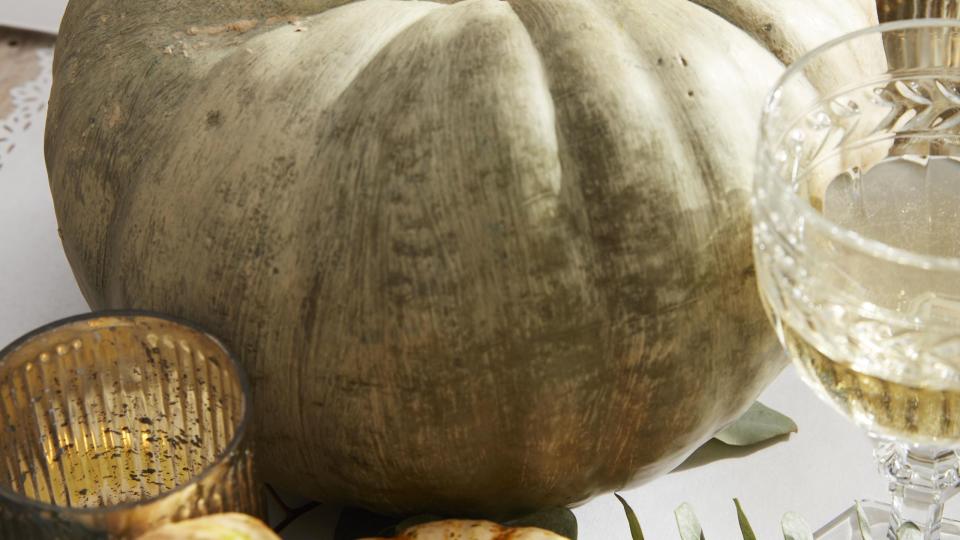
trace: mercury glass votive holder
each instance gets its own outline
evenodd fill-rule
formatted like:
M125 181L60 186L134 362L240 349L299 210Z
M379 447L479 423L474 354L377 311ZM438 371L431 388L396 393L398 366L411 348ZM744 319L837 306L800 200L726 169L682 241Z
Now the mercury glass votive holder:
M232 356L216 338L182 321L147 312L111 312L85 315L55 322L24 336L0 352L0 539L131 539L164 523L220 512L241 512L261 517L263 504L253 468L252 449L244 437L251 410L248 381Z

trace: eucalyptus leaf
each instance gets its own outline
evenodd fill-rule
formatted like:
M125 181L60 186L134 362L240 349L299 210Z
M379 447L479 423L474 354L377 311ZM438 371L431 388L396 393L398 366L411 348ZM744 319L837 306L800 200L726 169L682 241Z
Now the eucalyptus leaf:
M869 522L859 502L856 502L855 506L858 526L862 540L873 540L869 527Z
M510 527L535 527L550 531L573 540L577 540L578 530L578 526L576 518L572 511L565 507L553 507L523 516L504 522L503 525Z
M917 526L911 522L907 522L900 526L897 531L897 540L922 540L923 536L921 532Z
M624 509L629 526L632 540L644 540L644 538L639 522L635 513L626 501L621 495L614 493L615 497L620 501Z
M754 531L753 531L738 499L734 497L734 501L737 512L738 520L742 535L743 540L757 540Z
M737 446L743 446L752 445L791 433L797 432L797 426L792 419L756 401L740 418L716 434L714 438L728 445Z
M677 524L680 534L681 540L706 540L699 522L697 519L692 507L687 503L683 503L676 508L674 512Z
M781 524L781 529L784 536L784 540L814 540L812 532L806 521L798 514L794 512L788 512L782 517Z

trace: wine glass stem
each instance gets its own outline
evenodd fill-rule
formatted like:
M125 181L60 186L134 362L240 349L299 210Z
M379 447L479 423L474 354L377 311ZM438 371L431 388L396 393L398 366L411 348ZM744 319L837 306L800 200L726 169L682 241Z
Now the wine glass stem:
M958 457L955 451L924 447L912 448L905 444L884 442L878 445L877 454L882 471L890 478L890 488L893 498L888 537L895 540L897 531L904 523L911 522L921 531L923 540L939 540L944 501L955 492L958 486Z

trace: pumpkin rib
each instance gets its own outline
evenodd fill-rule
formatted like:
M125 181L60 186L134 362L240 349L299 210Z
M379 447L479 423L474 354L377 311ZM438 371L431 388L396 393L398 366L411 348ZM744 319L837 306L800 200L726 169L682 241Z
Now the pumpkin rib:
M707 10L747 35L759 45L771 52L785 66L791 63L802 53L802 49L794 46L787 37L782 27L771 22L761 23L755 13L750 11L743 1L727 0L714 1L710 0L686 0ZM778 42L786 42L786 45L777 45ZM744 25L741 20L749 24Z
M538 9L545 13L552 9L564 12L572 12L571 2L565 2L567 6L557 7L553 5L533 2L514 6L514 12L521 8L518 14L530 37L544 67L544 71L551 96L564 95L568 100L566 89L558 90L559 79L550 68L556 66L556 58L546 59L543 50L552 51L553 47L544 40L555 39L546 33L552 31L552 25L545 24L546 30L534 31L533 18L547 15L534 14L533 9ZM565 119L563 112L554 104L556 118L555 123L560 157L559 164L564 173L564 188L575 193L575 198L568 196L572 207L587 207L581 202L585 200L582 169L576 162L580 157L569 150L574 143L570 141L569 133L576 131L570 129L571 121ZM578 233L587 238L595 237L600 233L594 228L595 220L588 211L581 211ZM586 242L584 247L591 253L585 260L604 261L600 264L606 264L608 259L598 252L593 242ZM597 12L597 6L591 3L577 2L577 9ZM615 415L605 414L603 422L608 423L619 421ZM619 458L628 445L619 445L619 451L615 460ZM597 407L594 402L588 401L587 407ZM593 145L594 141L582 141L581 144ZM601 343L605 344L614 340L602 339ZM578 79L577 75L568 75L570 79ZM587 280L596 280L595 276L588 276ZM578 17L582 20L592 20L588 17ZM596 467L598 474L603 467ZM600 332L607 332L605 328L600 328ZM604 353L598 351L598 355L603 357ZM611 304L609 297L605 303ZM597 429L594 425L589 430Z
M557 184L554 191L559 192L565 184L564 168L559 149L559 142L561 138L561 133L556 119L557 115L556 103L552 91L552 84L544 63L544 57L524 19L515 11L513 3L518 0L506 0L508 5L515 18L524 29L531 50L535 56L535 71L542 85L544 91L538 94L542 97L549 110L546 114L552 119L553 133L552 145L556 150L552 157L558 168L558 173L553 181ZM529 204L531 200L526 200L523 204Z
M382 62L368 70L362 80L358 79L351 87L351 110L338 112L330 121L338 126L327 128L339 134L336 139L326 139L318 146L323 147L329 144L330 148L316 158L317 171L325 163L331 164L321 174L331 178L343 177L345 182L352 185L366 178L366 182L376 185L382 182L397 186L406 185L417 191L407 191L407 197L426 205L424 212L430 216L423 232L431 235L431 245L446 249L463 249L462 238L472 238L459 233L446 244L434 229L438 221L456 227L467 226L475 229L471 234L482 233L487 236L477 239L489 243L489 223L495 223L494 216L464 208L465 214L452 223L450 216L437 216L431 204L439 211L454 204L442 190L471 191L470 185L487 190L489 198L495 193L494 183L502 176L512 189L518 189L516 182L523 179L519 176L541 180L554 158L556 150L541 140L534 145L538 151L531 150L527 140L533 141L531 128L518 120L526 117L535 125L537 136L554 132L553 115L548 116L549 123L538 120L550 112L539 100L536 107L529 106L522 116L507 104L515 102L521 105L529 99L518 97L529 93L540 77L530 72L527 53L533 54L532 48L527 49L529 40L518 20L515 29L507 28L505 22L516 21L514 13L506 13L507 4L498 2L470 2L435 12L429 36L410 34L410 38L417 41L416 49L411 43L397 43L389 57L381 58ZM506 60L502 68L495 68L501 78L509 76L514 83L505 85L505 102L499 103L481 88L477 88L482 73L486 73L486 69L473 64L482 61L484 65L491 64L484 56ZM485 394L494 394L491 398L473 395L481 390L477 383L466 384L464 380L462 403L450 403L456 409L465 409L469 403L479 400L499 399L517 409L528 408L528 399L522 395L511 396L509 392L495 386L482 390ZM408 98L395 96L407 92L414 93L407 105L416 111L420 122L434 126L424 132L416 132L415 138L404 146L390 123L409 124L413 113L390 115L392 104L401 104ZM464 255L462 263L441 262L445 267L465 276L498 271L496 261L478 263L477 255ZM447 355L463 354L467 361L483 360L487 352L462 349L462 345L450 342L449 350L433 353ZM487 292L486 299L469 300L463 299L456 301L466 307L472 302L483 300L487 305L508 306L509 297L494 289ZM394 362L415 364L409 368L419 370L425 362L418 343L407 343L411 358L398 357ZM354 170L352 166L339 170L328 156L337 156L344 165L353 160L355 155L364 157L362 173ZM487 476L492 479L499 475L494 470L499 467L509 470L516 464L510 460L502 460L470 475L482 475L482 470L493 469ZM477 42L478 36L509 31L510 43L500 46L500 40ZM494 313L477 322L477 333L484 333L483 326L500 325L503 318ZM453 128L466 121L483 123L481 133L475 135ZM476 253L485 260L496 253L496 244L489 249L473 245L468 251ZM357 217L344 217L346 221L359 223L372 220L374 215L365 210L358 214L353 210ZM520 171L504 171L494 176L488 165L503 162ZM520 139L499 133L505 130L516 131L518 127L529 134ZM518 446L525 447L523 432L514 430L511 441ZM478 110L497 117L504 116L502 121L492 120L492 125L476 115ZM398 338L411 342L411 328L397 330ZM318 306L329 305L329 301L310 293ZM376 215L388 216L396 211L386 207L378 210ZM382 80L382 73L392 73L395 65L398 74L390 80ZM510 219L518 208L510 207L502 214L505 219ZM501 424L505 429L516 423L517 419L506 418ZM445 92L437 80L445 80L454 89ZM518 249L511 258L518 264L524 256ZM432 178L422 178L423 172L417 164L428 168ZM510 226L525 234L529 227L518 224ZM432 394L442 393L443 388L436 389L424 388L423 392ZM489 19L485 13L496 7L496 19ZM465 80L473 80L471 90L460 86ZM411 152L415 158L410 160L395 155ZM473 98L482 99L480 103L463 102L470 97L474 93ZM446 50L457 51L449 56L441 56L437 53ZM395 223L391 236L398 236L400 225ZM426 484L434 482L427 476L416 481ZM388 267L397 265L385 256L383 260ZM357 243L364 237L358 233L351 233ZM456 14L455 10L471 10L471 14ZM368 208L377 208L378 204L371 198ZM462 436L457 436L451 443L462 444ZM350 201L351 207L362 202L362 198ZM508 160L499 153L517 154ZM377 454L369 451L368 456L376 462ZM353 253L360 253L364 248L356 246ZM403 174L418 181L413 183L404 178ZM364 197L380 197L374 191ZM474 269L464 273L462 269L464 265ZM423 142L434 136L437 143ZM406 470L398 465L387 470ZM432 169L431 160L442 169ZM409 399L419 401L423 396L413 396ZM349 268L356 269L357 263L349 263ZM465 43L473 44L474 48L462 47ZM359 142L355 145L347 139L354 138ZM357 107L361 103L368 103L370 107ZM483 346L490 342L484 334ZM518 54L523 54L524 58L513 60ZM374 400L373 405L379 408L379 402ZM488 435L495 439L495 430ZM394 172L399 165L405 169ZM481 44L484 49L474 51ZM528 415L533 421L533 410ZM365 273L376 272L369 268ZM429 184L419 184L427 179ZM306 204L305 209L315 208ZM423 323L430 324L435 318ZM481 424L486 425L492 421L485 421ZM454 160L454 155L463 157ZM358 270L343 270L350 273ZM424 81L430 82L424 88ZM517 142L524 142L519 148ZM512 55L503 54L512 51ZM513 70L507 73L503 69Z
M693 164L687 175L699 173L700 180L697 184L702 187L705 194L704 199L713 203L706 206L710 222L722 222L722 212L727 211L724 189L724 179L720 170L711 166L712 152L702 143L701 126L693 125L689 109L689 98L675 88L678 79L673 79L663 76L651 78L651 86L657 93L649 99L654 102L661 103L668 112L664 115L678 120L678 125L666 123L658 129L671 132L670 140L684 158L678 161ZM675 299L670 302L658 303L658 312L693 309L710 293L706 286L687 288L685 297ZM625 31L626 42L635 57L642 58L647 56L633 31ZM625 26L632 14L626 5L616 14L606 12L608 21ZM694 55L688 60L683 51L677 51L681 67L673 69L685 75L694 71L689 67L690 63L698 61ZM680 15L689 36L710 35L711 33L689 32L690 25L699 18L691 12ZM684 5L668 0L653 8L657 13L670 12L674 9L684 9ZM641 34L648 38L662 30L658 24L649 24L641 15L640 22L646 31ZM616 456L617 460L626 459L624 454L632 450L625 444ZM707 360L708 369L714 369L717 358L710 356ZM609 10L619 7L608 2L599 2ZM710 411L715 421L719 410L713 407ZM648 354L652 357L670 354L660 351L656 355L652 351ZM659 349L662 344L658 342L652 349ZM694 227L694 235L702 234ZM678 172L675 176L680 177L684 172ZM680 222L689 227L694 224ZM712 432L700 436L710 437ZM684 233L677 229L678 236Z
M686 0L708 10L748 35L761 46L775 55L784 66L791 64L805 52L838 35L837 29L844 33L877 24L876 8L871 0L853 0L849 2L837 2L833 0L814 0L813 4L822 4L822 7L813 7L810 0ZM850 66L845 69L861 69L865 66L870 66L873 59L870 51L853 51L852 62L856 67ZM832 76L831 69L820 68L807 71L808 76L813 75L811 82L817 87L825 86L820 78ZM792 15L795 9L784 9L783 2L791 2L800 15ZM836 68L831 64L827 64L826 68ZM826 86L833 86L827 81Z
M720 222L722 214L728 211L725 189L722 172L711 164L713 157L707 145L703 143L702 127L695 125L689 112L693 108L697 108L700 97L695 95L693 100L672 88L670 88L665 77L653 79L658 91L654 100L663 103L674 112L668 116L678 119L682 129L669 124L662 127L663 130L671 130L674 134L671 140L677 141L680 149L689 149L686 153L687 160L696 164L691 172L698 172L708 200L716 202L717 206L709 206L711 221ZM633 54L639 57L646 56L634 33L626 32ZM633 14L624 9L616 16L607 12L608 21L625 23L624 19ZM694 9L682 16L686 26L691 26L700 19ZM694 59L687 60L680 52L682 67L687 68L689 62L698 61ZM690 36L713 35L710 31L699 32L689 32ZM676 305L683 305L691 301L690 297L677 301ZM681 73L696 73L691 69L682 69ZM673 307L668 303L661 308L669 310ZM669 0L658 6L666 10L665 4L670 4ZM684 10L684 3L673 3ZM696 86L699 91L701 86L691 84L679 86ZM649 25L655 29L658 25Z
M698 95L691 100L670 88L665 78L657 78L659 94L656 99L674 113L669 115L677 120L677 124L667 124L661 129L673 131L673 140L686 142L677 146L686 150L686 162L694 164L692 172L699 173L700 183L713 204L707 206L710 224L723 224L723 214L730 212L731 205L727 200L729 183L723 170L712 163L714 155L704 140L702 126L694 125L689 109L697 108L702 97ZM662 305L664 310L694 308L694 304L709 294L709 284L689 287L686 298L677 299L675 304ZM714 243L716 248L711 255L712 266L723 270L724 254L718 253L721 243ZM724 416L729 416L731 412L715 407L710 409L711 422L723 421ZM633 32L626 32L637 56L642 56L642 48ZM681 17L689 27L700 19L693 10ZM704 359L710 370L715 370L718 358L711 356ZM714 386L714 391L708 399L716 402L720 389ZM710 32L692 31L690 36L714 35ZM683 68L687 68L689 62L703 61L697 58L682 61ZM705 439L714 435L708 431L700 436ZM627 16L621 15L615 18L622 21ZM681 73L696 72L682 68ZM700 246L708 246L709 242L704 241ZM703 92L699 86L697 86L696 92ZM720 282L722 273L716 275ZM734 235L727 240L735 240Z
M694 94L686 96L667 87L665 78L657 79L661 84L660 99L672 112L669 116L677 119L677 123L662 128L673 130L679 148L686 149L686 161L696 164L691 172L698 174L705 187L707 198L716 204L710 208L710 227L698 233L703 242L697 248L710 251L719 271L731 274L742 272L737 265L728 263L729 242L717 241L730 232L721 227L724 215L731 212L731 205L743 203L745 199L730 201L730 192L735 189L747 194L752 178L737 178L744 171L732 171L722 165L732 161L725 151L710 149L718 140L710 138L718 131L709 126L699 125L695 119L710 113L701 110L711 107L716 87L699 79L695 63L710 65L712 70L722 65L727 80L744 81L758 73L775 74L783 67L777 59L753 39L745 40L736 38L744 33L737 27L721 41L729 48L725 53L705 57L714 51L704 43L694 42L688 47L698 51L707 51L690 59L691 67L680 72L691 75L679 87L695 88ZM700 15L710 12L688 0L682 18L686 27L699 26L688 34L698 40L700 36L714 36L725 34L728 25L714 22L713 17ZM698 282L691 292L691 296L677 303L677 307L682 307L695 299L697 294L703 294L717 284ZM760 92L738 101L748 104L741 111L745 115L755 102L759 102ZM634 33L630 32L636 52L643 50ZM716 282L721 282L728 274L721 273L716 276ZM673 309L673 305L665 305L663 309ZM731 183L728 178L735 178L739 181ZM720 133L722 137L731 133ZM619 21L626 16L618 16Z
M577 144L570 141L570 134L576 135L578 131L583 132L586 128L581 129L581 120L573 115L565 119L560 113L557 121L562 133L567 133L566 137L561 137L566 148L561 150L561 155L574 162L572 175L580 174L581 180L585 175L594 174L604 179L605 184L599 187L606 190L612 190L609 184L615 179L618 185L626 185L628 189L636 185L631 183L643 184L641 179L651 179L647 181L662 181L657 178L657 172L650 171L641 173L636 170L630 161L644 158L655 162L655 158L642 154L636 154L631 151L621 150L619 154L615 152L609 159L620 160L613 163L609 171L597 166L603 164L605 158L601 157L594 158L589 155L574 149L569 145ZM567 98L566 107L588 107L590 103L584 104L572 104L572 96L588 96L595 101L607 98L600 98L601 94L600 90L605 90L609 86L604 80L604 84L590 84L598 89L594 95L580 90L575 85L571 87L571 82L577 81L594 74L577 72L561 72L562 76L554 73L551 68L555 68L558 61L562 61L566 65L572 65L573 59L569 54L559 53L555 51L557 45L549 43L550 35L535 35L534 41L539 50L547 50L554 54L552 66L548 65L547 70L551 81L559 80L562 85L561 89L552 88L551 92L554 96L559 94ZM622 19L608 15L603 15L607 25L597 28L596 33L606 35L620 40L623 34ZM624 120L618 117L602 120L596 120L598 127L590 127L591 132L608 133L620 133L624 129L618 123ZM628 440L620 440L611 458L616 461L627 455L637 454L637 448L644 446ZM585 229L589 235L601 234L601 232L590 232L594 223L603 226L605 220L610 219L605 216L607 209L594 207L595 214L589 218L588 224ZM653 349L648 350L635 350L632 354L637 356L637 360L632 360L631 363L649 362L655 353ZM609 265L614 256L620 257L621 251L612 246L603 257L597 256L598 263ZM619 146L617 141L604 141L600 138L596 141L589 141L587 145L610 149L615 149ZM591 21L591 25L598 25L600 20L597 15L590 15L578 13L571 19L577 21L584 20ZM651 129L672 129L668 126L661 128L655 120L647 120L648 127L640 123L636 129L645 130L649 133ZM622 297L626 290L609 291L613 293L607 300L609 305L616 306L619 301L618 297ZM625 225L621 223L622 227L620 231L625 235L631 235L633 230L645 230L643 225ZM559 34L563 32L571 32L575 30L566 30L556 21L550 21L545 27L555 31ZM531 4L539 5L535 3L529 4L525 3L522 11L527 15L522 15L520 19L538 17L539 15L530 12L533 8ZM594 11L600 7L594 3L580 2L576 4L578 9ZM637 91L624 89L617 92L624 92L609 99L622 99L628 95L635 99ZM611 427L620 421L616 414L606 414L603 420ZM603 63L600 59L583 60L584 69L590 69L594 66ZM651 88L656 88L659 81L652 73L645 82ZM652 103L659 102L654 93L647 95L640 93L641 98ZM662 204L671 199L664 197L651 196L647 197L645 201L658 201ZM565 13L571 13L574 9L569 1L566 6L554 8ZM630 60L635 62L634 58L644 58L636 53L622 53L626 55L623 62ZM596 170L589 172L584 171L581 164L588 163L594 164ZM642 292L656 290L656 286L651 283L646 283ZM655 300L650 300L650 306L642 309L659 309L662 304L658 303L654 306ZM664 269L662 276L669 277L678 269ZM624 51L629 51L629 48L617 47L605 43L611 50ZM609 200L616 201L620 196L610 191ZM667 346L655 348L658 350L669 351L674 347ZM677 155L676 163L687 163L681 157ZM621 206L622 210L614 206L617 211L633 211L626 207ZM562 34L565 40L573 39L570 34ZM613 218L619 221L624 221L628 223L630 218ZM664 237L672 237L673 232L663 232ZM606 69L613 69L612 63L606 62ZM656 63L651 60L651 70L656 69ZM551 2L549 6L541 8L545 11L554 6ZM643 418L636 418L637 423L645 423ZM670 116L668 112L662 112L663 117L666 118ZM697 437L709 436L705 430L703 435L698 434ZM625 113L636 114L633 110L628 109ZM614 123L616 128L603 127ZM595 241L591 245L600 245L600 241ZM624 66L617 69L624 71L628 68ZM637 76L648 71L638 71ZM623 38L624 47L627 42L627 38ZM675 149L663 152L679 152ZM631 354L620 352L618 356ZM634 375L628 380L633 380L638 375ZM611 270L611 272L622 272L622 270ZM698 298L697 302L703 302L703 298ZM637 307L623 309L637 310ZM621 338L616 338L607 341L616 341ZM651 106L645 104L651 110L655 109ZM588 205L581 205L587 208L592 208ZM531 25L526 23L528 30ZM645 371L649 368L639 368ZM576 114L571 112L567 116ZM584 189L584 185L577 188ZM635 325L637 321L630 321ZM703 201L708 199L704 198L699 199ZM657 324L652 321L648 324ZM576 51L570 52L577 55ZM570 181L575 181L573 176ZM638 175L635 179L632 175ZM684 175L676 175L680 178ZM674 60L679 63L680 59ZM681 69L679 66L674 69ZM629 79L628 75L623 76ZM677 146L670 146L676 149ZM636 373L643 373L642 370ZM594 205L599 204L594 201ZM693 304L689 304L692 309ZM589 110L585 111L589 114Z
M384 54L395 44L416 31L418 25L425 24L431 16L436 14L447 6L440 4L435 7L425 10L416 18L399 28L394 28L391 37L379 47L377 51L365 60L362 66L355 70L351 77L343 84L342 88L336 96L330 100L327 110L337 110L341 105L340 100L353 95L357 81L363 78L369 69L381 61ZM301 362L297 364L296 391L295 397L297 404L293 407L298 413L301 432L305 434L316 432L315 428L309 424L311 417L316 416L307 412L310 408L305 403L305 397L309 395L305 386L308 382L316 380L307 372L315 367L310 363ZM324 297L318 293L311 293L314 299L315 313L321 311ZM318 274L309 290L314 291L322 290L323 274ZM315 320L316 315L306 315L307 327L314 325L310 321ZM382 457L386 450L380 449L377 453ZM305 462L311 462L311 457L304 455ZM349 9L349 5L339 7L339 9ZM406 3L389 2L398 5L405 5ZM326 12L318 16L328 16ZM320 335L314 332L314 336Z
M401 27L393 29L394 33L379 49L376 53L370 56L360 68L355 70L351 79L343 87L340 93L330 101L330 110L336 110L342 97L351 95L350 91L354 84L365 72L370 66L375 64L390 47L405 35L416 30L417 26L425 22L432 14L446 6L438 6L434 9L425 10L416 18L409 21ZM301 433L310 433L314 431L309 422L311 416L305 406L305 398L308 394L304 385L313 378L307 376L307 371L311 368L311 364L306 362L299 362L297 366L296 386L297 390L296 397L297 404L293 406L298 414ZM311 290L318 290L320 285L315 282ZM310 456L303 454L303 460L309 462ZM318 294L314 296L319 301L322 297ZM383 456L384 450L380 449L380 455ZM323 309L319 305L316 309ZM326 12L320 15L327 15Z
M558 185L557 192L570 189L571 180L565 172L566 169L561 148L564 137L561 129L554 90L554 83L547 68L544 55L541 49L542 45L535 37L527 22L515 8L514 4L518 0L507 0L513 13L525 31L531 50L536 54L536 70L544 89L542 95L549 108L549 113L552 118L554 155L552 156L558 170L556 181ZM598 253L594 252L585 256L584 251L590 249L590 245L579 242L574 242L574 246L569 249L575 252L575 256L578 261L585 261L596 257ZM579 219L575 216L570 217L577 222L577 231L587 236L590 236L590 220L584 216Z

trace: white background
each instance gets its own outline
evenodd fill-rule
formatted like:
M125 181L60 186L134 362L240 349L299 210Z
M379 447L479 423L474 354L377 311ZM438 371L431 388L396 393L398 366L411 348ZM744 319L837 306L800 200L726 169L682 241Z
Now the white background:
M668 540L678 538L672 512L682 501L694 505L707 537L716 540L740 539L732 498L739 497L760 539L780 539L779 518L785 511L797 511L815 526L823 524L850 505L855 498L886 499L885 484L875 471L868 439L814 396L799 380L790 367L763 393L762 401L792 417L800 427L798 435L743 456L718 444L694 456L707 463L684 468L647 484L621 492L637 512L648 540ZM40 123L21 137L15 152L4 157L4 167L0 174L0 346L49 321L86 310L60 246L42 158L42 136ZM582 540L613 540L630 538L621 507L612 495L601 496L576 509ZM57 24L63 0L0 0L0 24L19 22L32 28L52 30ZM285 538L332 539L330 527L336 509L322 508L289 528Z
M61 15L67 3L67 0L0 0L0 26L10 26L51 33L56 33L59 25Z

